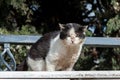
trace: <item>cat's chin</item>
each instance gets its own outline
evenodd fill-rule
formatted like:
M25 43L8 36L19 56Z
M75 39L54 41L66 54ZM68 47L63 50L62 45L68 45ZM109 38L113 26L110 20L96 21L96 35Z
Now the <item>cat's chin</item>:
M73 41L65 43L69 46L73 46L80 45L80 43L79 42L75 43L77 42L71 42Z
M63 44L67 46L76 46L81 44L81 42L79 41L65 40L62 40Z

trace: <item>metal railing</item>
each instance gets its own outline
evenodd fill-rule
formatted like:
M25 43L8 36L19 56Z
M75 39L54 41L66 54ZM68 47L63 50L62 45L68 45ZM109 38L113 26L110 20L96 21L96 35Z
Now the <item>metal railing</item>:
M12 54L10 50L10 44L20 44L24 45L31 44L35 43L41 36L40 34L40 36L28 35L0 35L0 44L4 44L4 50L0 53L0 67L1 65L2 64L4 64L6 68L6 69L3 70L13 71L16 69L16 62L13 55ZM84 46L100 47L120 47L120 38L114 38L110 37L112 38L98 37L86 37L86 42L85 40ZM9 64L7 61L6 62L4 56L5 54L9 56L10 60ZM3 71L1 68L1 66L0 69L2 71Z

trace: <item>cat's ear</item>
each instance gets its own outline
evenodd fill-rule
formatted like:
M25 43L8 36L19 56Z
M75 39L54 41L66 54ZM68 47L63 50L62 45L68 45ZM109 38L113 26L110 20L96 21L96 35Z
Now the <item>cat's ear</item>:
M59 23L60 30L61 30L65 29L64 24Z
M86 25L82 27L82 30L85 32L87 30L88 26Z
M88 26L86 25L82 27L83 34L87 34L86 33Z

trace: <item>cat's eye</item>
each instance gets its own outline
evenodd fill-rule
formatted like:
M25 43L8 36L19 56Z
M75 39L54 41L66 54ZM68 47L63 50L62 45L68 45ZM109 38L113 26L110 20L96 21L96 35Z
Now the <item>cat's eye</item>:
M67 35L67 37L70 37L70 35Z
M79 37L80 39L84 39L85 37L85 35L80 35Z
M67 30L71 28L69 26L65 26L65 30L66 28Z
M79 34L80 33L76 33L77 37Z

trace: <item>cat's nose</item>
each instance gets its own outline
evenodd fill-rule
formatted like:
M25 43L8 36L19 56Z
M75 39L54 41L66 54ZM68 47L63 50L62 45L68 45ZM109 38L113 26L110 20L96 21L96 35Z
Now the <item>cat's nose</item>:
M74 39L75 37L76 36L71 36L71 39Z

